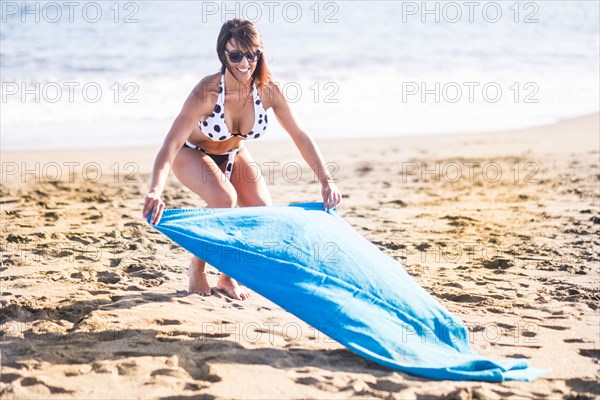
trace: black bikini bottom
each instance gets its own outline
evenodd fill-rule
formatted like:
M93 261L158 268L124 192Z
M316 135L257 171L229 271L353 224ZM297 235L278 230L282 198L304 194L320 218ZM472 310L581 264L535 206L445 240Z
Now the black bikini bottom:
M221 167L221 165L225 163L226 165L224 175L229 179L230 179L234 164L234 160L237 153L243 149L243 146L232 150L226 153L222 154L213 154L187 141L182 146L196 150L201 151L206 154L212 159L213 159L218 166Z

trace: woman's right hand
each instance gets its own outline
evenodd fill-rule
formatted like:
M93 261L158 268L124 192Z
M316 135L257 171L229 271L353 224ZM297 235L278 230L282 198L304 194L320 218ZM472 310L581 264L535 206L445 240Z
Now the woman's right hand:
M150 192L145 196L145 200L143 210L143 217L146 218L152 211L152 215L150 219L150 223L155 225L159 223L163 213L165 205L161 198L159 193Z

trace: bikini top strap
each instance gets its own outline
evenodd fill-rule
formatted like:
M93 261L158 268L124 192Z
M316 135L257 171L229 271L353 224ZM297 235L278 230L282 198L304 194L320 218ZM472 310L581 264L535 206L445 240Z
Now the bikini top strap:
M253 101L255 106L256 114L258 114L258 108L260 108L256 105L256 101L258 100L261 100L261 107L262 105L262 99L260 99L260 98L257 87L255 83L253 83Z

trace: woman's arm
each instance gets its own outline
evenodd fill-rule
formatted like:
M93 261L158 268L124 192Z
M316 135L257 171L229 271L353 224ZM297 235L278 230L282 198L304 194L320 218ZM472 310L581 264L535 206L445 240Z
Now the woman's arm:
M198 120L204 115L210 114L210 103L206 101L210 91L210 84L207 83L205 77L193 90L186 100L179 114L174 121L157 155L154 163L149 191L145 198L143 213L145 219L152 210L151 223L155 224L159 222L165 206L161 196L163 190L172 167L173 161L177 153L189 136Z
M341 202L341 194L335 185L334 180L327 168L325 161L317 145L308 133L301 128L296 120L288 103L280 89L277 85L272 84L273 108L276 117L280 124L288 133L299 150L303 158L313 170L322 186L322 193L325 209L333 208Z

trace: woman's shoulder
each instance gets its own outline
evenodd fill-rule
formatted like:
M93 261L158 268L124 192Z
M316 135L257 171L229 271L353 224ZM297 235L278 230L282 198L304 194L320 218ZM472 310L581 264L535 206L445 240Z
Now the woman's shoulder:
M207 96L215 96L219 94L220 81L221 73L217 72L218 73L211 74L204 77L197 83L193 90L193 94L201 99L206 100Z
M269 77L263 84L259 93L260 96L263 101L265 108L270 108L274 104L276 100L282 93L278 83L274 81L272 77Z
M262 90L265 91L273 91L277 85L272 76L270 76L263 82L262 86Z

